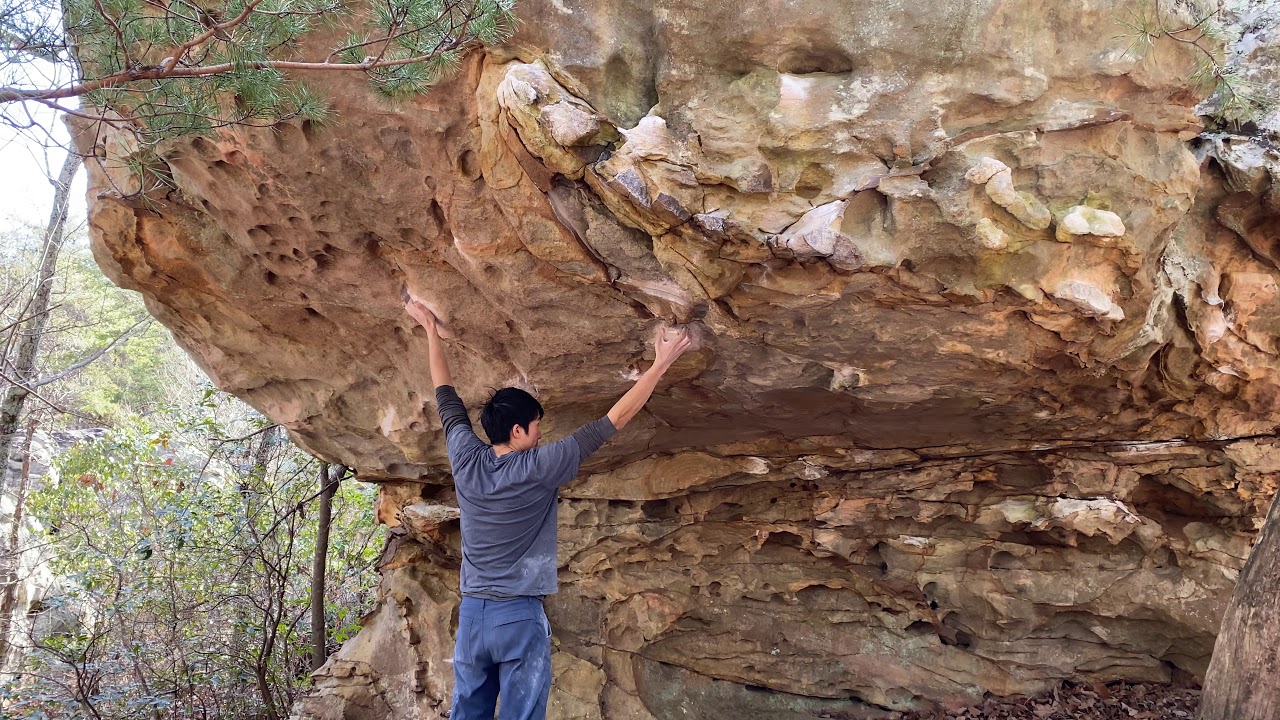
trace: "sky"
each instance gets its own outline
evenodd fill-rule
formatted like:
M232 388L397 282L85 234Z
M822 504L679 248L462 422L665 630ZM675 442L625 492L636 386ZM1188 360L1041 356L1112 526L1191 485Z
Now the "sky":
M9 127L0 126L0 227L7 228L22 224L33 224L41 226L47 223L52 207L54 188L48 177L56 176L65 158L66 150L56 145L39 130L20 131ZM73 224L85 217L86 197L86 183L84 170L77 174L71 197ZM59 142L66 143L67 134L51 111L46 111L41 123L51 128L56 121Z
M41 227L46 224L52 207L54 188L48 178L57 175L64 160L69 136L65 127L54 111L35 103L6 106L0 114L0 230L11 228L16 225L33 223ZM33 61L5 68L11 73L20 72L19 76L5 78L13 84L21 86L54 86L60 83L60 69L48 63ZM73 226L85 217L86 174L82 170L77 176L73 187L71 213ZM16 129L4 119L35 122L36 127L23 130Z

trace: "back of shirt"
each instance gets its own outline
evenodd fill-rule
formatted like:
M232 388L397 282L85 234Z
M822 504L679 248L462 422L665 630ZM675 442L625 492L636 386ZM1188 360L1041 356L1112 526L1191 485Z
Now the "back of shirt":
M444 429L461 515L463 550L461 581L462 594L496 599L548 595L557 592L557 493L559 486L575 478L580 464L616 431L607 416L584 426L568 438L546 446L497 456L492 447L475 435L463 404L451 386L437 388L438 407Z

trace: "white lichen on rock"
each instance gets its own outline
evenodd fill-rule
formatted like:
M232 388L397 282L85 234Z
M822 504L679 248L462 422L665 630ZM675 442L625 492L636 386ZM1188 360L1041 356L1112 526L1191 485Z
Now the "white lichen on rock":
M1001 250L1007 248L1009 243L1008 235L1001 229L989 218L982 218L976 226L977 236L980 244L985 248L993 250Z
M977 164L966 173L965 178L974 184L985 184L997 173L1009 170L1008 166L999 161L989 157L982 157Z
M1126 228L1121 218L1116 213L1083 205L1071 207L1058 225L1055 237L1062 242L1069 242L1076 236L1090 236L1112 238L1124 237Z
M1142 518L1135 514L1124 502L1104 497L1091 498L1010 498L988 508L979 516L978 524L989 526L1000 521L1015 526L1023 526L1040 531L1058 529L1089 536L1105 535L1112 543L1117 543L1129 536L1142 524Z
M605 144L617 138L616 129L598 115L583 101L573 96L555 80L542 64L511 63L496 89L498 105L528 151L539 158L549 170L575 179L580 177L587 162L574 151L584 146Z
M837 368L833 369L833 375L829 386L832 391L837 392L842 392L852 390L861 387L866 384L866 378L862 369L849 366L842 366Z
M1046 230L1052 223L1052 215L1044 203L1030 193L1016 190L1013 182L1011 169L1001 161L989 157L984 157L966 173L966 179L976 184L985 185L987 195L1026 226L1036 230Z

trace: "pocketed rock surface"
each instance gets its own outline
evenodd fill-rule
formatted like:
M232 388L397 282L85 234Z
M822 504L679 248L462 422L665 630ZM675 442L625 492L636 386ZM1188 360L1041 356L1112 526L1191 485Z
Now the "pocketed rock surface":
M1143 59L1125 53L1121 9L1077 0L897 3L524 0L520 33L507 46L470 54L456 76L423 97L394 105L373 96L356 74L313 77L338 114L332 125L233 130L161 148L173 189L133 200L123 137L103 134L90 175L94 254L114 281L136 290L214 380L284 426L301 446L382 486L378 517L391 527L376 612L320 673L294 718L440 718L448 707L458 556L451 484L427 369L425 336L400 308L404 284L446 318L449 356L462 397L476 409L491 388L514 384L535 391L549 411L543 430L553 439L604 413L645 363L645 345L659 323L689 324L698 339L639 418L607 445L561 495L561 592L547 603L556 635L551 718L869 718L1045 691L1063 680L1159 682L1204 673L1223 609L1277 483L1280 192L1274 150L1258 139L1202 131L1192 46L1160 40Z

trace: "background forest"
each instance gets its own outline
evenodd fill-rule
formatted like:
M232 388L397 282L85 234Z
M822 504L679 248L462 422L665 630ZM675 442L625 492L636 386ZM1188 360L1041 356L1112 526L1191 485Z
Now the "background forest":
M52 275L40 273L49 253L48 228L13 224L0 237L0 339L5 351L0 390L26 390L0 498L0 718L280 718L308 682L311 669L358 628L358 620L371 606L382 536L372 517L372 487L357 483L340 467L327 467L293 447L283 432L244 404L212 388L163 327L149 319L137 295L112 286L93 263L83 226L68 227ZM39 310L34 301L42 284L51 291L33 369L22 376L20 350Z

